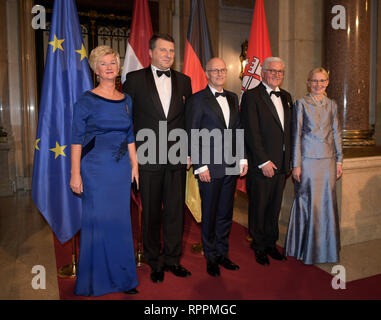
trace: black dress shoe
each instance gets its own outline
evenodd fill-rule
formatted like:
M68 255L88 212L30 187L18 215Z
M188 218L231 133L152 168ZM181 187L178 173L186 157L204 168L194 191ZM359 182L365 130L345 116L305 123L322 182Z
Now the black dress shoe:
M126 294L138 294L139 292L136 288L132 288L134 289L131 289L127 291L123 292Z
M267 256L265 251L255 250L255 257L257 262L262 265L266 265L265 266L270 264Z
M212 261L208 260L207 263L207 273L212 276L215 277L221 276L220 275L220 270L217 262Z
M218 264L222 266L226 269L231 270L239 270L239 266L231 261L231 260L226 257L222 256L221 256L217 258L217 260Z
M152 282L157 283L163 282L164 278L164 272L161 270L155 270L151 271L150 277L152 281Z
M279 252L276 247L269 247L271 248L267 248L267 254L273 259L282 261L283 260L287 260L286 257Z
M177 265L166 266L164 269L165 271L169 271L173 273L175 276L180 277L187 277L191 276L191 272L189 271L185 268L179 264L175 264Z

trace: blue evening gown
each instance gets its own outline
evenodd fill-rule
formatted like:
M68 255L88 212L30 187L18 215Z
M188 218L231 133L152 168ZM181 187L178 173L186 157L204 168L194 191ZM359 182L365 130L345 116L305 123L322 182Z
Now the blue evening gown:
M128 150L128 144L134 142L132 122L132 99L127 95L121 100L109 100L88 91L79 98L74 107L72 138L72 144L82 144L81 174L83 182L82 207L82 220L78 269L75 294L87 296L98 296L113 292L124 292L138 286L134 252L130 213L131 167Z

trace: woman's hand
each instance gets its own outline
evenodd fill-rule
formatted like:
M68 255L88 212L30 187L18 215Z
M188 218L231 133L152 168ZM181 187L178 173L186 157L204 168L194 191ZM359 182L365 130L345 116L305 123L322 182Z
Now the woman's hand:
M136 181L137 188L139 191L139 176L138 165L136 165L132 167L131 180L131 182Z
M341 179L339 178L341 177L343 172L342 165L341 163L337 163L336 165L337 179Z
M128 146L129 153L131 166L131 184L135 179L137 188L139 191L139 178L138 165L138 161L136 152L135 143L129 143Z
M72 175L70 181L70 187L73 192L77 194L79 194L83 193L83 185L81 175L77 174L76 175Z
M299 183L300 183L301 179L301 167L295 167L294 169L293 167L292 173L293 179Z

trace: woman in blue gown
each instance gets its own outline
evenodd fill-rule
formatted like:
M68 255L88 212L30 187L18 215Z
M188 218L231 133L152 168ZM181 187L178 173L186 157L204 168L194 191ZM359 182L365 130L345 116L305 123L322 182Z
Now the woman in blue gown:
M115 80L118 75L120 62L118 53L107 46L100 46L92 50L89 61L91 67L99 79L99 85L91 91L87 91L79 98L74 107L71 154L71 175L70 186L72 191L82 196L82 219L79 260L75 294L87 296L98 296L113 292L124 292L130 294L139 293L136 289L138 283L135 263L130 213L130 194L131 182L135 179L138 184L138 168L132 124L132 103L130 97L119 92L115 87Z

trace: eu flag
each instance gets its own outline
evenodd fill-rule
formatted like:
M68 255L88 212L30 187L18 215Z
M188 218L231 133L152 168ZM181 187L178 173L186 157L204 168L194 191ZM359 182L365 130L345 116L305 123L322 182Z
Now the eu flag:
M37 207L49 224L60 242L63 243L72 238L80 228L81 218L81 199L73 194L69 186L71 165L70 160L72 115L74 103L83 92L92 88L92 83L87 58L87 54L84 46L76 7L75 0L55 0L53 10L41 96L37 134L35 145L34 164L32 183L32 198Z

